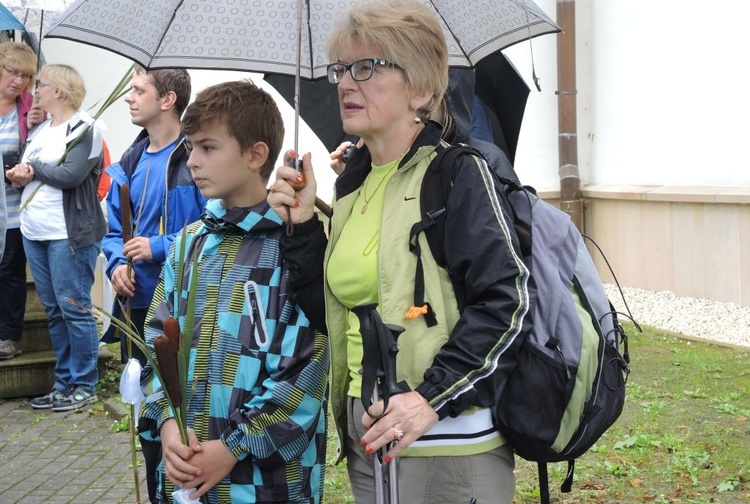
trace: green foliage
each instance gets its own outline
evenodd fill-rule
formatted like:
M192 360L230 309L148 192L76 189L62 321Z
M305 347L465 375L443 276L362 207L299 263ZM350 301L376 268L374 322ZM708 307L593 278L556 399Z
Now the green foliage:
M750 503L750 349L739 349L685 340L645 326L643 335L628 329L632 367L624 412L616 424L576 463L573 490L568 495L558 492L568 466L564 463L549 465L551 498L558 504L673 503L699 504L718 503ZM331 465L336 456L335 433L329 434L324 504L347 504L353 502L344 463L337 466ZM516 504L538 504L539 498L536 465L516 457Z
M113 422L109 429L112 433L119 432L125 432L129 431L129 427L130 417L129 415L124 415L119 421L117 420L113 421Z

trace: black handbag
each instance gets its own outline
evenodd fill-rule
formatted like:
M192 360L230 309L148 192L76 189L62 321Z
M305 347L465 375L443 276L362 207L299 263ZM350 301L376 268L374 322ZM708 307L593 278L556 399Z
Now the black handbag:
M4 173L9 170L13 168L15 165L19 163L20 159L20 154L16 152L11 153L4 153L2 156ZM11 184L10 180L5 176L5 184Z

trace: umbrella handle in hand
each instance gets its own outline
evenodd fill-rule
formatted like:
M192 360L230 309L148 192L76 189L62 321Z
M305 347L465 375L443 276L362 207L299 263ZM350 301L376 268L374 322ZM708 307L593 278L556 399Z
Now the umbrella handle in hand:
M298 182L294 181L288 181L289 185L296 191L303 189L306 185L307 182L302 171L302 162L300 158L289 159L288 166L294 167L299 174L302 175L302 181ZM319 209L326 217L331 218L332 214L332 208L328 204L318 197L315 198L315 207Z

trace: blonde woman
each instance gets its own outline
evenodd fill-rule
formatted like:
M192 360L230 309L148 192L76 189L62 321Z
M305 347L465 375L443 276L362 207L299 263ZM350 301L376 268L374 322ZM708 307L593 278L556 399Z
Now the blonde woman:
M495 194L486 163L472 156L458 157L446 215L446 269L437 265L422 235L425 296L430 308L425 316L407 316L414 299L416 256L409 250L410 227L420 220L420 190L424 174L441 143L442 126L433 121L448 83L448 50L438 19L418 1L404 0L363 3L348 14L329 36L329 81L337 85L341 117L346 133L360 137L365 144L347 163L345 172L337 179L329 239L314 213L315 184L309 153L302 157L307 186L296 193L291 184L298 176L293 168L279 167L267 201L284 219L290 214L295 232L281 243L286 260L297 264L290 269L299 302L321 330L328 332L331 348L330 405L357 504L373 502L372 453L390 442L398 441L386 455L386 462L398 457L398 487L401 503L511 503L514 495L513 452L493 426L490 408L507 353L512 353L528 309L528 273L520 258L516 237L508 224L509 206L501 194ZM360 399L371 392L362 387L363 346L354 306L375 302L382 321L406 328L398 338L397 381L407 383L409 391L391 397L386 411L376 402L371 411L378 420L365 413Z
M50 64L43 68L36 86L36 97L39 105L51 118L30 132L28 144L24 151L22 161L9 172L8 177L18 185L24 187L22 198L21 227L25 251L38 293L47 315L50 335L56 356L55 379L52 391L31 401L33 408L57 411L73 410L96 401L98 342L98 330L94 319L89 313L65 300L70 297L87 307L91 306L90 293L94 279L94 271L102 237L106 231L106 224L97 196L97 186L102 164L102 140L91 117L79 109L87 92L82 78L76 70L66 65Z

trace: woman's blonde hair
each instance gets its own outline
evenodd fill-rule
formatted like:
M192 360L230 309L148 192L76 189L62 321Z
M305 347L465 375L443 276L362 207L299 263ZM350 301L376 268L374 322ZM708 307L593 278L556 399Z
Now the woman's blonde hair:
M422 4L413 0L383 0L364 2L350 11L340 23L336 25L329 37L327 49L329 60L335 61L356 42L382 51L382 55L376 55L399 65L403 70L407 84L411 90L420 91L426 90L431 92L433 98L418 112L423 119L429 118L441 102L444 93L448 85L448 50L443 31L435 14Z
M43 67L42 71L51 85L58 89L61 93L61 99L75 109L79 109L86 94L86 88L82 77L79 72L69 65L57 64L48 64Z
M28 81L25 90L30 91L34 85L38 62L37 56L34 52L31 47L26 44L18 42L5 42L0 45L0 66L6 66L24 74L33 76Z

